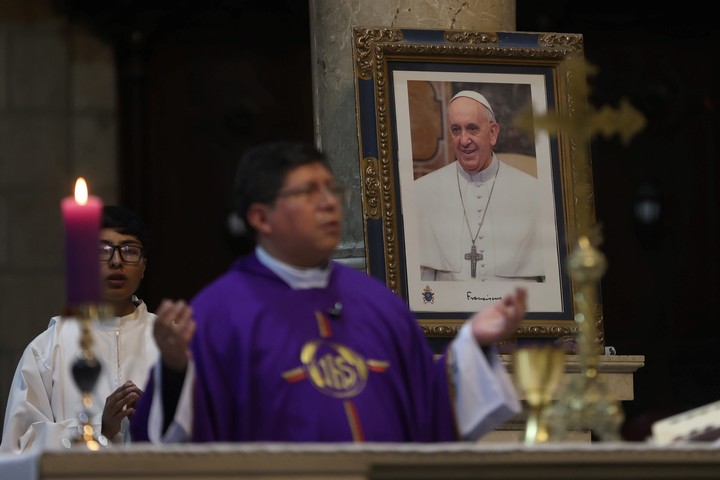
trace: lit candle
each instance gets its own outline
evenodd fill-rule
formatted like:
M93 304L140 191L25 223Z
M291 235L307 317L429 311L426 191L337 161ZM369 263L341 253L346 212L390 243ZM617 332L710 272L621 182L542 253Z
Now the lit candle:
M87 184L81 176L76 182L74 197L67 197L62 200L61 206L65 235L67 307L73 307L90 303L99 303L101 296L100 264L98 254L102 209L103 205L98 197L88 195Z

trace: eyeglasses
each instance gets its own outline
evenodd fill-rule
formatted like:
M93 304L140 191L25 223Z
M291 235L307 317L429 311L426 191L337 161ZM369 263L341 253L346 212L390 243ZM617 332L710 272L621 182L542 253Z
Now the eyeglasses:
M129 264L138 264L143 257L143 248L135 245L121 245L101 244L99 247L99 257L100 261L110 261L113 257L116 250L117 250L122 261Z
M323 193L329 194L343 203L347 202L348 196L348 191L343 185L337 185L327 186L314 183L312 183L306 186L282 191L277 194L277 198L292 197L304 198L308 203L317 203Z

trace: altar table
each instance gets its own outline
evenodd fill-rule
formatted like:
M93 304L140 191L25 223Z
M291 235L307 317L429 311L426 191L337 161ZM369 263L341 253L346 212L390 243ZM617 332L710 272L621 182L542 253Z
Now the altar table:
M28 460L37 462L37 478L41 480L76 479L132 480L168 479L178 480L223 479L363 480L412 479L434 480L475 479L531 479L536 480L581 479L720 479L720 446L708 442L666 446L634 442L614 443L567 443L530 446L514 443L490 444L455 443L427 444L292 444L278 443L153 445L139 444L90 452L81 447L60 451L47 451ZM0 461L0 478L11 480L3 475Z

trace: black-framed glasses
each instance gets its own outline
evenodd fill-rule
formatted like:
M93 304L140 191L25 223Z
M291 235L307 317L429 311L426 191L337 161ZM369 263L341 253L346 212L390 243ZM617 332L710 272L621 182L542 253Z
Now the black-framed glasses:
M99 249L99 257L100 261L110 261L113 257L116 250L117 250L122 261L129 264L139 263L143 256L144 249L135 245L122 245L100 244Z
M312 183L304 187L300 187L279 192L276 198L291 197L303 198L310 203L317 203L321 196L326 193L329 194L343 203L346 203L348 198L348 191L344 185L337 185L328 186Z

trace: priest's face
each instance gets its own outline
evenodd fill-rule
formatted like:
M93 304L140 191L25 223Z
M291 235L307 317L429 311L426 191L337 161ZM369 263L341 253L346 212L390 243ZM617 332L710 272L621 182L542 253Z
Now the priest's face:
M500 126L494 121L492 114L480 103L470 98L460 97L450 103L448 107L448 121L451 139L454 149L456 159L466 171L472 174L482 171L490 165L492 158L492 152L497 140Z
M258 232L258 241L268 252L280 260L292 265L305 268L317 267L326 264L341 239L343 191L336 183L332 174L321 162L314 162L297 167L287 173L282 187L273 203L263 207L264 212L255 210L253 224Z
M101 271L102 290L103 300L114 307L116 315L121 316L133 313L132 295L138 290L145 271L147 260L140 250L143 246L136 236L119 233L116 228L103 228L100 233ZM107 259L109 250L112 250L111 256Z

